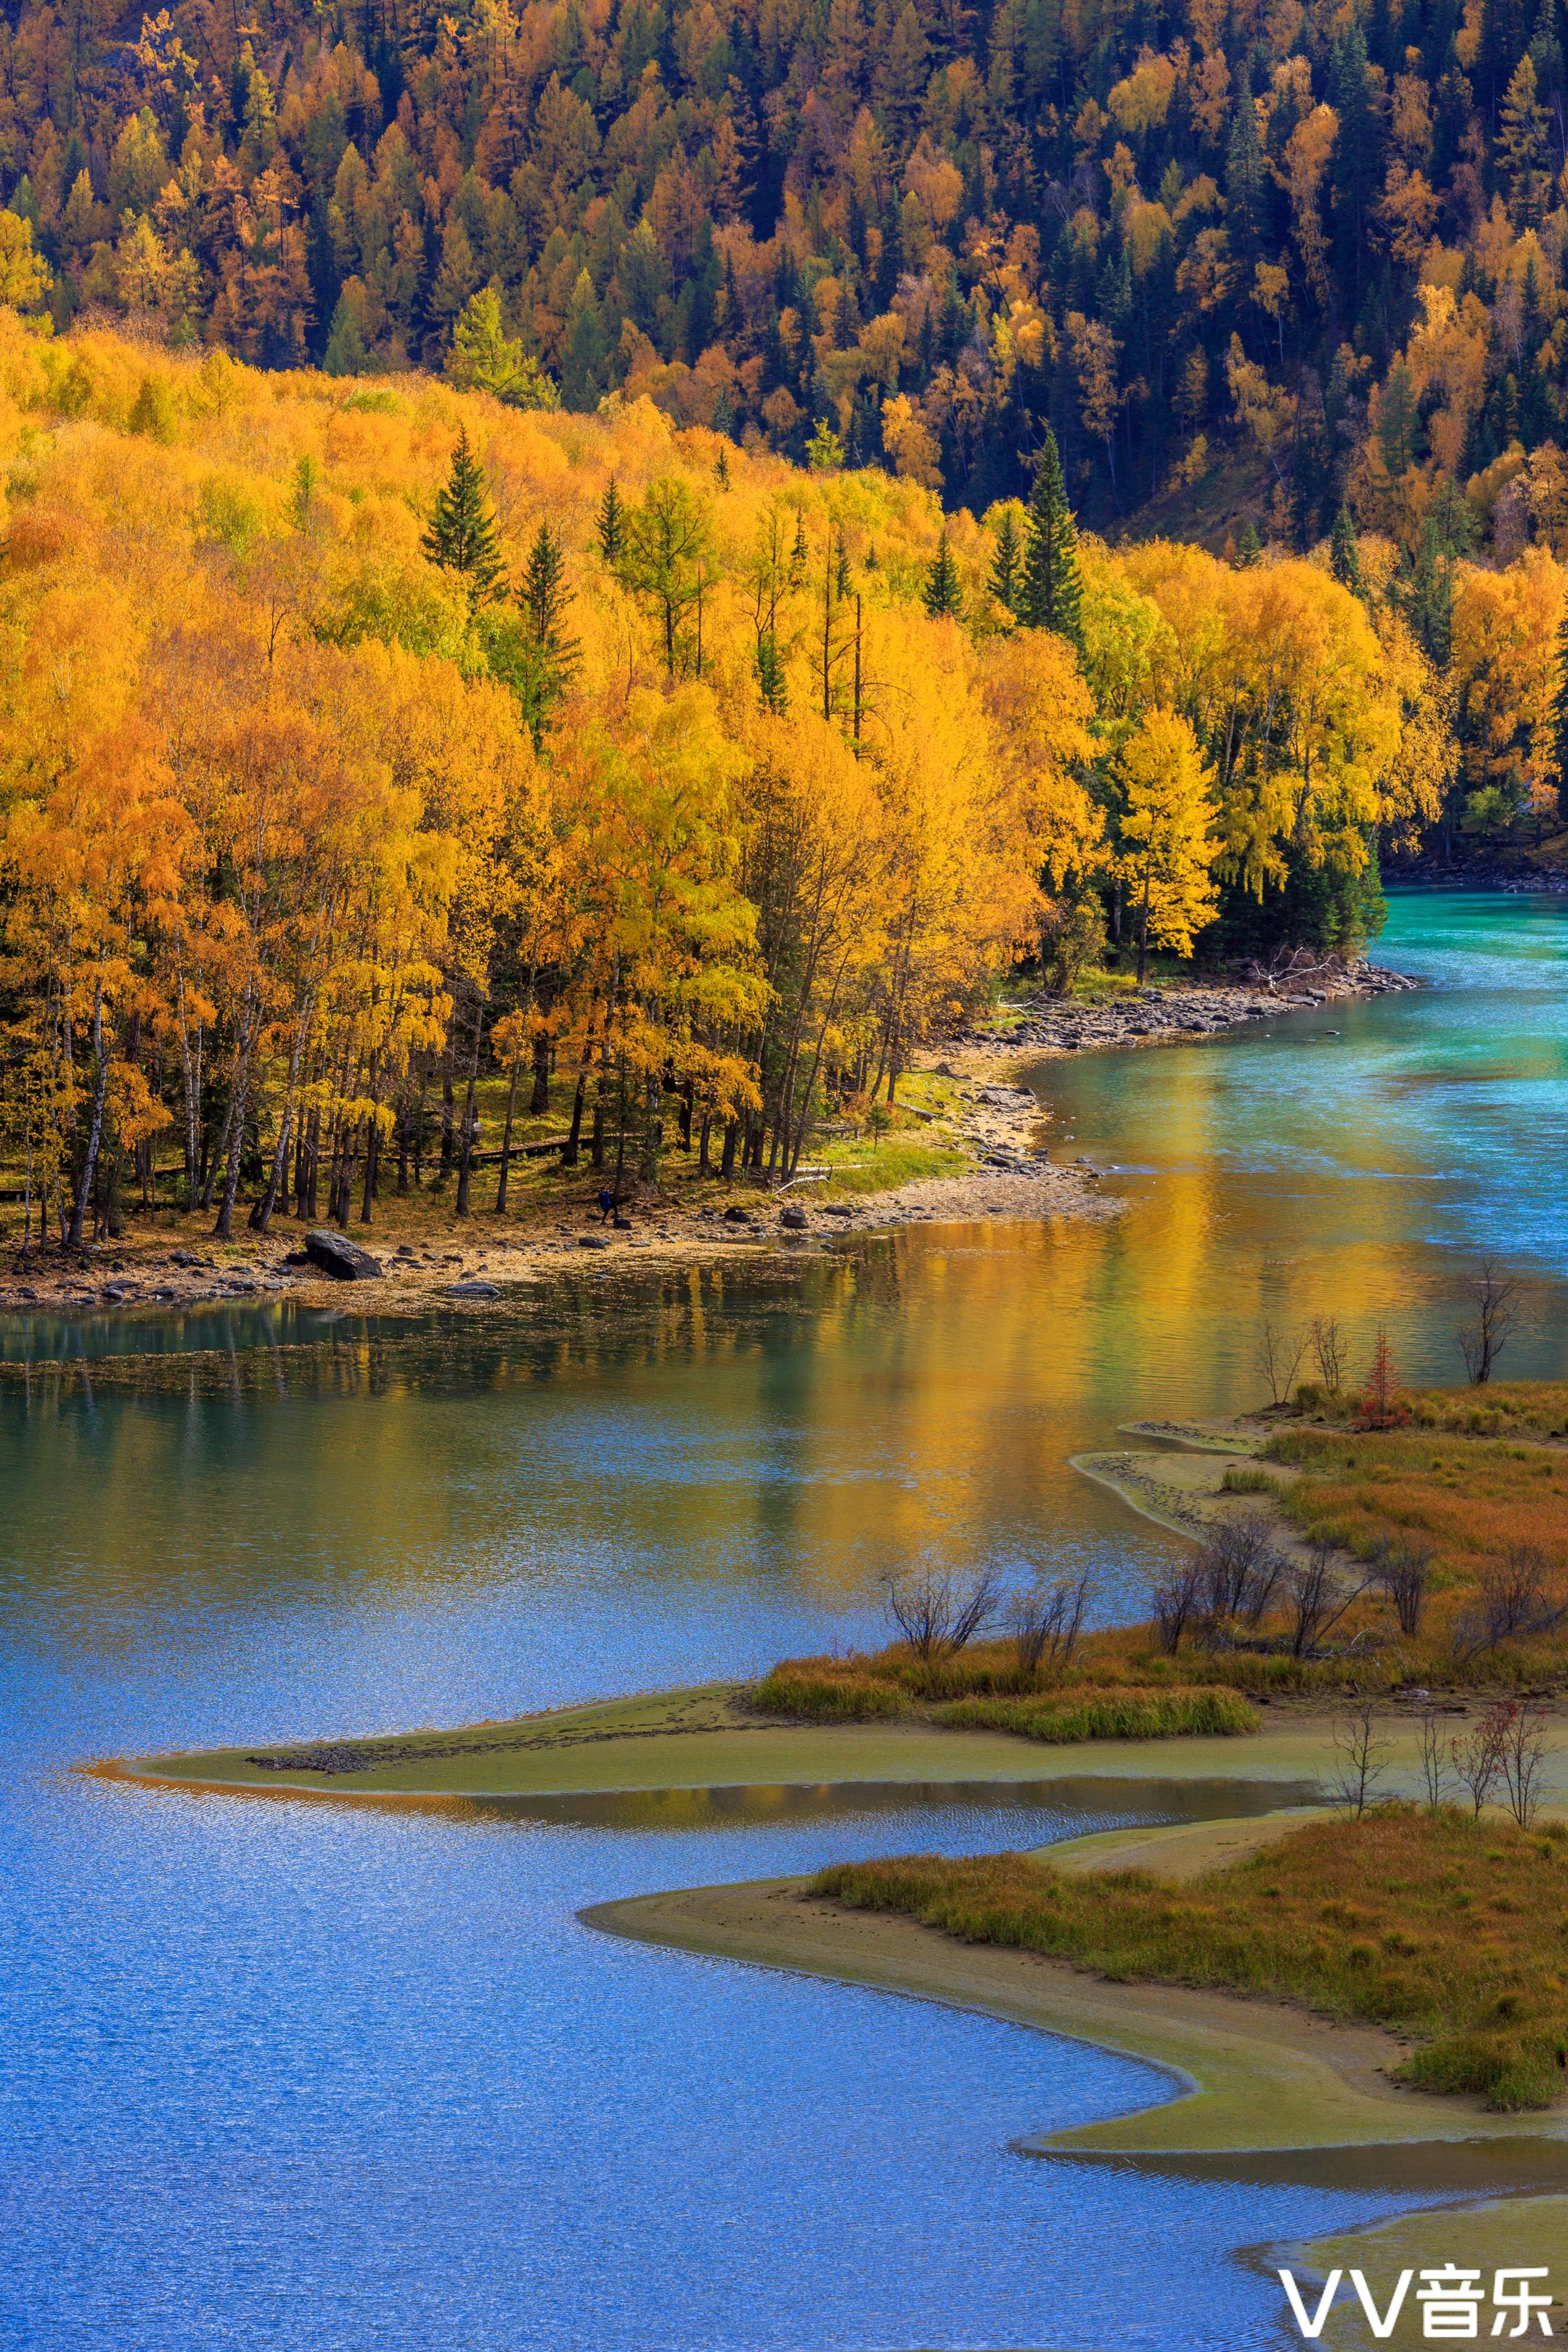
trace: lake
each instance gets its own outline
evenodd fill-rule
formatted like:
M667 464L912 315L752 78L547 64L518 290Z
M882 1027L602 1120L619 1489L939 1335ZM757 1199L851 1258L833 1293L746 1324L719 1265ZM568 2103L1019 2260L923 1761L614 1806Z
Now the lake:
M759 1667L785 1652L875 1637L878 1577L912 1559L1090 1568L1104 1614L1131 1612L1175 1543L1067 1467L1131 1417L1226 1408L1256 1398L1258 1327L1337 1314L1359 1367L1382 1324L1407 1377L1456 1378L1464 1277L1488 1251L1522 1277L1528 1315L1503 1370L1563 1374L1568 908L1537 898L1397 895L1380 956L1430 982L1419 993L1319 1011L1217 1040L1043 1065L1037 1076L1054 1152L1099 1164L1126 1213L1108 1224L917 1226L791 1265L578 1272L481 1312L426 1319L259 1307L0 1327L0 1718L6 2027L0 2098L0 2344L64 2352L490 2352L887 2346L1193 2347L1279 2344L1279 2296L1240 2250L1391 2210L1390 2199L1170 2180L1020 2157L1016 2137L1143 2103L1158 2078L1110 2054L914 2001L624 1946L580 1926L580 1906L643 1888L777 1874L851 1853L1037 1843L1087 1825L1059 1792L932 1791L850 1803L758 1790L658 1820L475 1811L468 1819L138 1790L73 1774L92 1755L456 1721ZM1089 1822L1173 1808L1154 1784Z

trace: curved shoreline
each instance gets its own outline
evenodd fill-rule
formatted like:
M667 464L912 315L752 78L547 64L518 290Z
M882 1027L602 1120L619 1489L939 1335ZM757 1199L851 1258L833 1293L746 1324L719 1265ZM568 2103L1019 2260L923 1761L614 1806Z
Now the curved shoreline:
M1388 2076L1409 2045L1378 2028L1335 2023L1292 2006L1181 1986L1110 1983L1028 1950L966 1945L900 1916L853 1911L804 1893L808 1880L791 1879L658 1893L589 1907L579 1915L590 1927L661 1947L937 2000L1098 2045L1159 2068L1179 2086L1170 2099L1096 2123L1021 2140L1024 2152L1237 2178L1233 2158L1247 2158L1241 2178L1387 2182L1391 2168L1412 2185L1460 2195L1568 2189L1568 2116L1492 2116L1478 2101L1401 2089ZM1072 1843L1051 1852L1071 1862Z
M1275 1705L1264 1727L1242 1739L1209 1736L1047 1744L1008 1732L947 1727L915 1719L821 1725L752 1717L736 1701L737 1686L707 1685L461 1727L363 1738L277 1742L96 1759L79 1769L115 1780L278 1794L319 1794L349 1801L384 1796L501 1798L738 1787L1121 1781L1315 1784L1329 1751L1331 1710L1312 1703ZM1402 1764L1415 1771L1415 1733L1399 1727L1394 1735Z

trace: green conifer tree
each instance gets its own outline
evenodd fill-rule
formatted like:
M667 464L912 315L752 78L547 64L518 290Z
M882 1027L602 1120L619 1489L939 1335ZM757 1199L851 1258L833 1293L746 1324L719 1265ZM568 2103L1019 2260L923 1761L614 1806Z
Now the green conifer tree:
M1235 566L1237 570L1253 568L1261 559L1263 551L1261 542L1254 522L1249 519L1237 550Z
M944 528L940 539L938 551L928 571L922 595L926 610L931 617L955 616L960 613L962 599L957 569L951 552L948 531Z
M447 485L437 495L432 520L420 543L427 559L441 569L458 573L464 586L471 614L505 593L504 568L500 558L497 528L481 468L474 456L464 426L459 433Z
M1068 505L1058 450L1053 430L1047 427L1030 501L1017 617L1026 627L1054 629L1081 651L1081 584L1074 519Z
M1406 614L1413 631L1431 661L1441 668L1447 666L1451 656L1453 607L1455 593L1453 557L1443 539L1438 520L1430 512L1424 523L1405 596Z
M626 510L616 477L612 475L599 507L596 520L596 530L600 552L606 565L615 570L626 554L627 541Z
M1359 563L1359 550L1352 524L1346 506L1342 502L1334 520L1330 541L1330 564L1334 578L1357 597L1364 597L1365 589Z
M551 714L567 691L581 662L578 640L566 635L563 621L574 592L566 584L563 548L546 522L542 522L531 546L516 597L521 616L523 659L518 682L520 701L537 751Z
M989 581L991 594L1008 613L1016 614L1020 585L1020 549L1018 530L1011 506L1005 509L997 527L995 548Z
M770 629L761 635L757 641L755 667L760 696L764 708L776 716L784 716L787 709L787 689L784 667L775 634Z

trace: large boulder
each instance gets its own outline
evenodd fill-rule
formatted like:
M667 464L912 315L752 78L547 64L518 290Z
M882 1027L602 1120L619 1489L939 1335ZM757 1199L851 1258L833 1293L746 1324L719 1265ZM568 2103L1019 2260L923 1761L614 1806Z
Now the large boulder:
M315 1229L306 1234L304 1247L309 1263L335 1279L360 1280L383 1277L383 1265L368 1252L344 1235L330 1229Z

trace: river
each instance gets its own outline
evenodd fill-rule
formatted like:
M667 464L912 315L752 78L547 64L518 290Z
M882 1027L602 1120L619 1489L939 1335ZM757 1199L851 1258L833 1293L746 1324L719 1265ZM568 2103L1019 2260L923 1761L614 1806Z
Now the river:
M784 1652L873 1636L877 1576L910 1559L1089 1566L1107 1612L1132 1609L1173 1542L1065 1466L1132 1415L1221 1408L1254 1396L1257 1328L1338 1314L1359 1362L1382 1323L1407 1375L1452 1378L1463 1276L1489 1249L1522 1277L1528 1314L1504 1370L1563 1373L1568 908L1549 900L1454 893L1397 896L1381 954L1430 986L1215 1041L1047 1065L1037 1075L1054 1147L1100 1164L1127 1212L1110 1223L911 1228L791 1267L584 1273L480 1314L418 1321L277 1307L0 1328L0 1837L4 1842L0 2345L52 2352L741 2352L804 2346L1249 2347L1282 2343L1276 2293L1236 2250L1386 2212L1388 2198L1162 2179L1019 2157L1016 2136L1142 2104L1157 2079L1134 2063L930 2005L623 1946L578 1925L581 1905L641 1888L773 1874L852 1853L1033 1843L1083 1826L1053 1792L906 1791L892 1807L757 1791L682 1808L443 1816L138 1790L72 1773L90 1755L454 1721L756 1667ZM1159 1812L1155 1786L1116 1801Z

